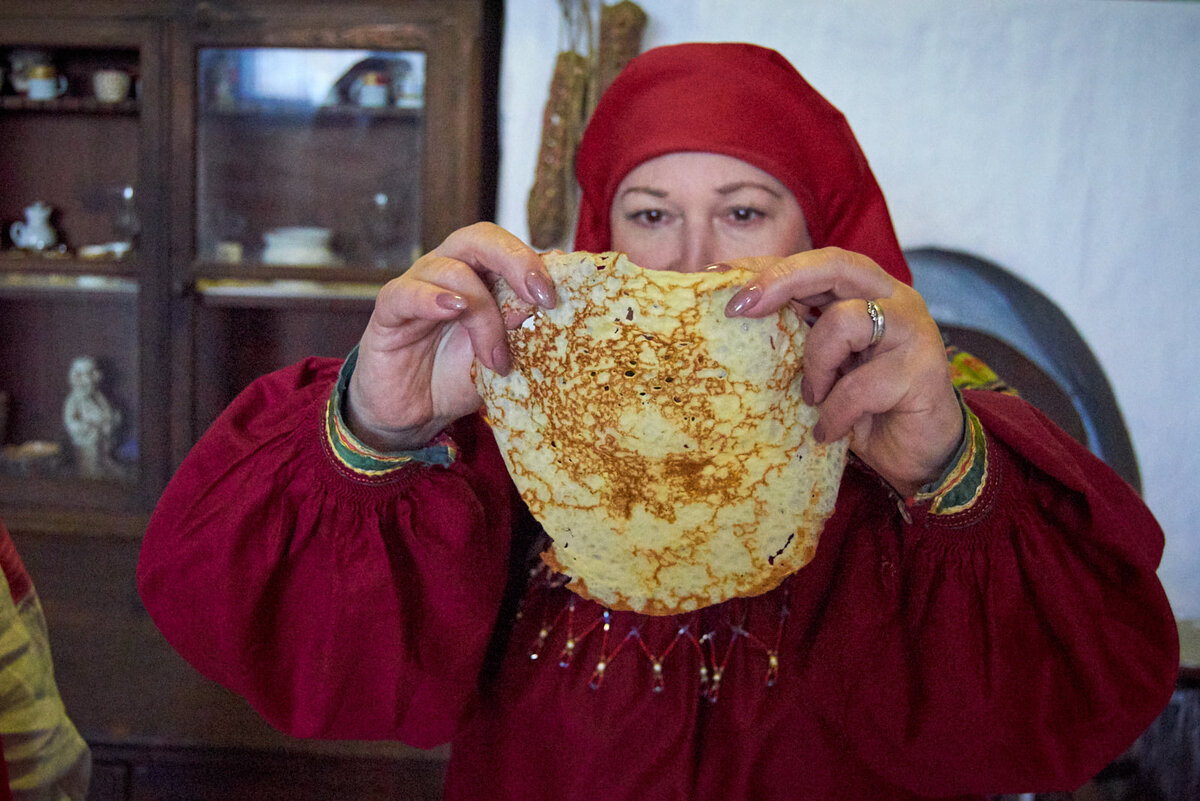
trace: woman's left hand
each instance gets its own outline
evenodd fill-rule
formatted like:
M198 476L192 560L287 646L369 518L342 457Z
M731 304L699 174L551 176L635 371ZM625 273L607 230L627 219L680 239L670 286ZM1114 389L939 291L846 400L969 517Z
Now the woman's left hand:
M951 382L943 340L920 295L911 287L891 277L868 257L836 248L823 248L780 259L754 258L727 262L732 266L756 270L759 278L742 288L727 305L727 316L764 317L791 303L803 320L814 310L820 311L804 345L802 389L805 401L819 410L819 420L814 433L819 441L831 441L850 434L850 448L906 498L945 472L963 437L962 413ZM872 300L883 313L884 333L878 344L870 345L875 326L866 306Z

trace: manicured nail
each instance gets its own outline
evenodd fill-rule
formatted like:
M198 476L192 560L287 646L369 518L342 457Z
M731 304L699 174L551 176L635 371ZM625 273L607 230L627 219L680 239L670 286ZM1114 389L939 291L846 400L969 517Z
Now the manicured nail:
M538 305L544 308L554 308L556 304L556 296L553 284L541 273L531 270L526 277L526 288L535 299Z
M824 424L819 421L812 430L814 437L818 443L826 443L826 430Z
M459 311L465 310L468 305L467 300L463 297L457 294L449 292L442 292L436 297L435 301L438 306L446 310Z
M493 350L492 359L495 371L502 375L506 375L511 372L512 368L511 358L506 344L501 343Z
M722 273L728 271L733 268L729 265L724 263L715 263L705 267L703 272Z
M756 284L749 284L732 297L726 307L725 314L730 317L737 316L743 313L756 304L762 298L762 290L760 286Z

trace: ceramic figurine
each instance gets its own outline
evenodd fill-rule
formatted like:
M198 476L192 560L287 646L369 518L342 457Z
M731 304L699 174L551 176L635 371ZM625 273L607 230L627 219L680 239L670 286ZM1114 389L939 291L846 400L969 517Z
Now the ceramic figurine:
M112 453L115 434L121 422L121 416L99 389L102 374L94 358L82 355L74 359L69 370L70 392L63 407L63 421L75 450L76 465L83 476L91 478L118 478L122 473L121 467L115 460Z

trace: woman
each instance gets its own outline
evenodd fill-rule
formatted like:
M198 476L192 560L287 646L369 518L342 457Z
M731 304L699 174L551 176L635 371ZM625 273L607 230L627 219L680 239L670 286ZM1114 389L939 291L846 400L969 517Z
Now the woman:
M503 275L529 303L554 306L554 289L536 254L509 233L484 223L457 232L382 290L358 349L345 364L311 359L252 384L194 449L165 493L148 531L139 577L143 598L165 635L198 668L244 695L279 728L303 736L400 739L421 746L453 741L447 798L757 799L955 797L1078 786L1132 741L1168 701L1178 661L1171 610L1155 576L1163 535L1133 490L1025 403L997 392L955 391L935 324L913 290L879 190L844 119L776 53L745 44L659 47L635 59L602 98L578 152L577 172L583 192L576 246L588 250L622 249L645 268L691 270L732 263L757 268L758 278L731 299L727 315L767 315L789 303L820 312L805 348L803 395L820 410L819 438L851 436L852 458L814 561L772 592L675 617L647 618L578 600L555 576L528 569L539 531L520 502L478 410L469 366L510 370L501 317L485 285L487 273Z

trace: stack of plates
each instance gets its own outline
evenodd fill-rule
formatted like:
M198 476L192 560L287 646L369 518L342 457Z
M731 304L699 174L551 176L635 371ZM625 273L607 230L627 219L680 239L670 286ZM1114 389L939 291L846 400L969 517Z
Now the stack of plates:
M330 246L332 232L327 228L311 226L294 226L271 229L264 234L265 247L262 256L262 261L268 264L306 266L336 266L342 261L333 253Z

